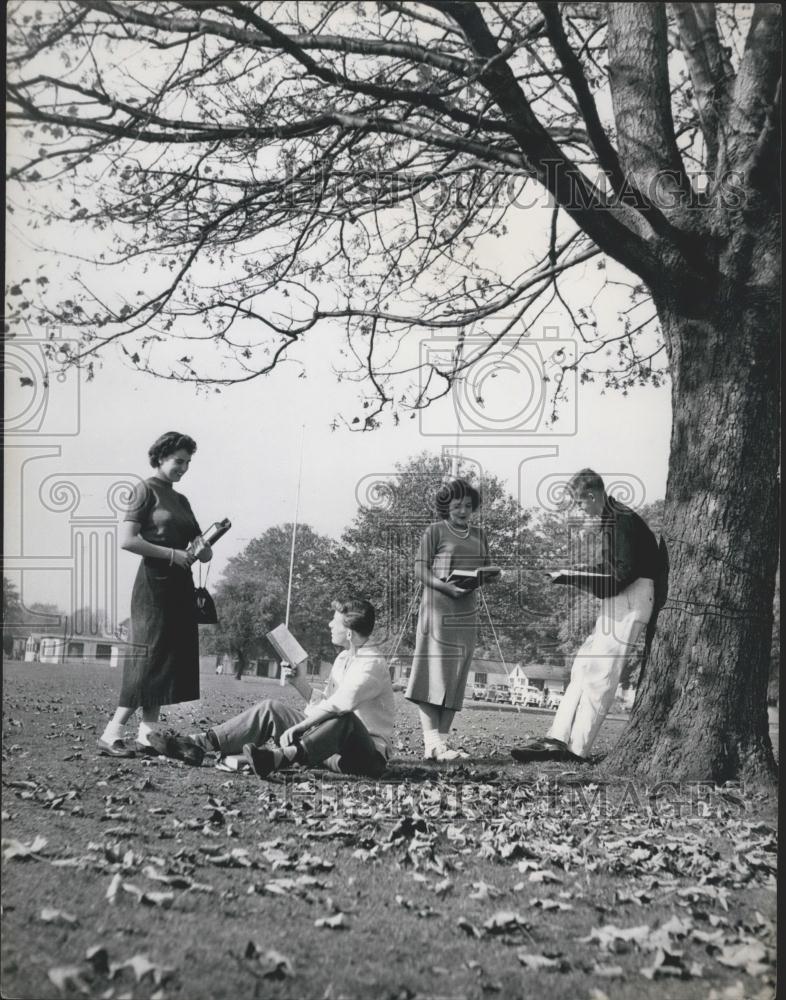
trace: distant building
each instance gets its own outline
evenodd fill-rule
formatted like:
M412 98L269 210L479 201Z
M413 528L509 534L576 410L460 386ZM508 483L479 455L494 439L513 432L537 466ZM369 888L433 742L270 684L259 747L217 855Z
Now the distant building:
M570 669L560 666L538 664L532 663L520 668L529 685L542 691L545 687L553 694L564 692L569 679Z
M33 633L26 639L24 651L24 662L61 663L80 661L84 662L105 663L112 667L120 666L124 657L133 648L131 644L113 635L87 636L82 635L66 636L59 634L47 634Z

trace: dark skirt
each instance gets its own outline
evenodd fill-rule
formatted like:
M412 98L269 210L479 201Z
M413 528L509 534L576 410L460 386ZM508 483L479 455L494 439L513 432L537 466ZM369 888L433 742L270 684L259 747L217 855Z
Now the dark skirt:
M119 705L128 708L147 708L196 700L200 698L198 629L195 612L193 579L190 572L161 562L143 560L137 574L132 593L130 638L132 645L124 663Z

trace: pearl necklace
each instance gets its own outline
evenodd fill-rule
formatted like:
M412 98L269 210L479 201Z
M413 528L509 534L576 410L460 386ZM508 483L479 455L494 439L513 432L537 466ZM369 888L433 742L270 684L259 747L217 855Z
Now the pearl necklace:
M454 528L453 527L447 518L445 522L448 528L456 537L464 539L468 537L470 532L470 526L468 525L465 532L463 534Z

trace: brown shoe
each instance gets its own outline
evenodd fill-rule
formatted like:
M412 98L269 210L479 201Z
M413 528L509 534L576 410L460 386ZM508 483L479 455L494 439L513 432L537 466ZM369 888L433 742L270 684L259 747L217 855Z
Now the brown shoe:
M135 751L131 748L120 738L110 743L100 738L97 740L98 754L100 755L124 758L132 758L136 756Z

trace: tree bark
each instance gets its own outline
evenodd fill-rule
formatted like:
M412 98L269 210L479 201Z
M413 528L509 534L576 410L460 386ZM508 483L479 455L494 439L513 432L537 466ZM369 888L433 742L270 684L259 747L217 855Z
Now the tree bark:
M630 724L606 760L607 769L650 779L770 782L776 771L768 728L767 691L775 575L778 558L778 292L765 275L750 275L743 290L735 281L719 281L716 288L695 288L691 304L666 294L654 296L671 352L673 420L664 532L670 560L669 597L659 617L652 657L640 682Z

